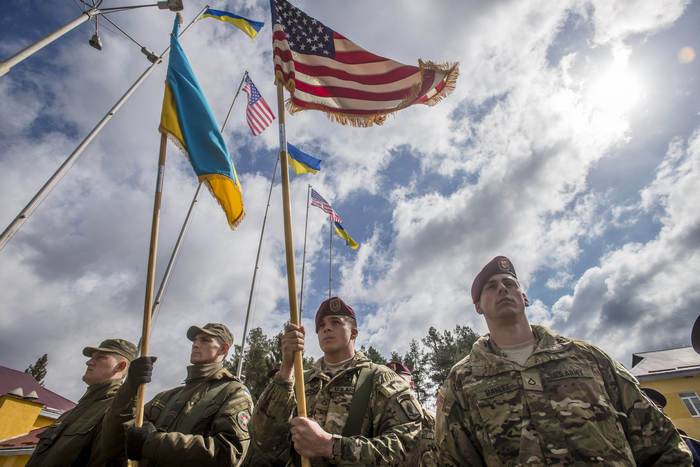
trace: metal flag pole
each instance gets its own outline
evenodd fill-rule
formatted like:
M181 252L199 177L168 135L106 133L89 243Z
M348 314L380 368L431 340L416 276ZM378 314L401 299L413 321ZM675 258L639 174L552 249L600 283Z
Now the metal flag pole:
M181 11L183 7L181 0L166 0L151 4L141 5L129 5L118 7L100 9L98 8L101 1L94 7L89 10L83 12L77 17L65 25L31 45L21 50L6 60L0 62L0 78L6 74L16 65L51 43L90 19L93 17L109 13L125 11L137 8L150 7L156 6L160 9L167 9L171 11Z
M287 147L285 125L284 91L281 75L277 80L277 95L279 135L280 146L279 157L281 169L285 246L289 304L290 310L290 322L295 325L300 325L297 303L295 276L294 255L291 216L291 207L287 153ZM294 371L295 379L294 383L297 409L297 415L301 417L307 417L307 411L304 384L303 355L301 351L297 351L294 357ZM310 462L308 458L301 456L302 467L310 467Z
M9 241L19 230L56 185L60 182L67 172L73 166L84 150L143 82L155 69L162 61L162 57L169 51L170 45L160 55L157 60L148 67L127 90L101 120L97 124L40 189L30 201L0 235L0 250L2 250ZM187 30L206 9L208 5L203 8L183 30L180 35L181 37Z
M303 295L304 289L305 267L306 248L307 242L308 212L309 214L309 202L311 186L309 183L307 186L306 212L305 217L304 241L303 250L302 263L301 284L300 289L299 312L299 319L301 323L303 308Z
M331 296L332 284L332 251L333 229L333 218L329 213L329 277L328 298L332 297Z
M255 264L250 290L241 344L241 353L237 363L236 375L239 379L241 377L244 355L245 343L248 330L249 320L251 311L251 307L256 279L257 272L259 268L259 262L263 238L266 225L266 221L270 205L270 202L277 169L279 163L279 159L276 160L271 179L267 202L260 235Z
M147 266L146 288L145 297L140 353L143 356L149 355L149 340L151 327L153 290L158 243L158 239L160 219L160 212L165 164L167 148L167 135L162 131L161 135L158 168L154 201L148 261ZM144 412L145 384L141 384L138 388L136 406L135 422L138 427L143 425Z
M172 252L166 268L153 304L152 315L155 317L158 311L174 265L177 256L181 247L181 244L190 221L191 215L195 205L198 201L198 197L203 183L200 182L193 197L186 216ZM245 71L234 96L225 119L221 127L221 132L223 133L234 105L242 87L247 71Z

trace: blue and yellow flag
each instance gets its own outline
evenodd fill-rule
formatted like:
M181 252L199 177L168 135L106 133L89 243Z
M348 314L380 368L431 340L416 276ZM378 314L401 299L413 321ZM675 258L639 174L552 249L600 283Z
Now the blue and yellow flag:
M186 56L178 40L179 22L176 17L171 36L171 44L161 118L159 130L169 135L187 154L199 181L206 184L225 212L229 225L233 229L240 223L244 216L242 189L230 155L216 121Z
M229 12L209 8L202 14L202 18L212 18L234 25L253 39L255 39L258 33L264 25L264 22L254 21Z
M320 170L321 160L315 158L303 152L291 144L287 143L287 150L289 163L297 175L308 173L314 174Z
M354 250L358 248L359 244L352 238L339 222L334 222L334 226L336 234L345 240L347 246Z

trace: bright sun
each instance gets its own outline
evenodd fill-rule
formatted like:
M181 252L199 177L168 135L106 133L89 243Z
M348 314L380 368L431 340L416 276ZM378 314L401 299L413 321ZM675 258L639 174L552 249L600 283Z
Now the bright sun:
M643 87L638 75L630 71L628 64L628 53L616 53L612 64L592 79L588 89L587 98L589 103L593 109L612 116L621 117L628 113L641 99Z

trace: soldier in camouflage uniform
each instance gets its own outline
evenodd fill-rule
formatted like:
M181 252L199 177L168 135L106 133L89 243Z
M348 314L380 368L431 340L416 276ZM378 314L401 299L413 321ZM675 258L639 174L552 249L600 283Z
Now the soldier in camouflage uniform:
M237 466L244 459L249 443L248 424L253 405L249 391L238 379L222 366L234 338L224 324L210 323L202 327L193 326L188 329L187 336L192 342L192 348L185 385L159 393L145 406L143 427L136 427L132 422L125 424L126 446L129 459L139 460L139 466ZM142 357L133 362L142 364L141 371L130 372L125 384L118 393L106 423L110 423L111 442L118 438L124 443L124 432L119 425L125 415L130 413L139 384L149 382L154 357Z
M506 257L495 257L478 275L472 287L472 297L478 313L484 315L490 332L475 343L470 354L454 366L438 395L436 435L441 466L584 465L621 465L690 466L690 456L672 423L642 393L635 378L620 364L591 344L557 335L541 326L530 326L524 311L528 301L518 282L514 267Z
M104 341L97 347L84 347L83 354L90 359L86 362L87 368L82 379L89 387L75 407L61 416L54 425L39 434L39 442L32 456L26 465L30 467L70 466L74 465L95 467L114 466L126 466L126 459L120 446L109 451L100 448L103 436L101 425L106 412L127 373L129 362L136 357L136 347L130 342L120 339L109 339Z
M417 448L410 452L407 460L400 464L402 467L433 467L437 466L437 448L435 442L435 418L433 414L424 407L421 407L422 411L422 427L417 439ZM386 365L406 381L409 385L415 392L415 384L410 370L400 362L392 361Z
M333 297L322 303L316 315L315 324L320 346L324 354L304 376L308 418L295 417L296 402L293 387L293 369L294 353L304 349L304 328L287 324L282 340L283 360L279 371L261 395L251 421L252 449L247 464L252 466L289 465L297 464L297 454L310 458L312 465L317 467L330 465L361 466L395 464L404 460L415 444L415 439L421 429L421 410L407 383L385 366L372 363L363 353L355 351L355 342L358 332L354 311L339 298Z

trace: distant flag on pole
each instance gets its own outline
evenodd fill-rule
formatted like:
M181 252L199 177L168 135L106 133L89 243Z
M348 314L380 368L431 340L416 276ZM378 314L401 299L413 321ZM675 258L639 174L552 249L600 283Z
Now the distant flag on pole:
M159 130L169 135L187 155L200 182L205 183L226 214L229 226L233 229L240 223L244 216L242 189L234 165L216 121L187 58L178 40L179 22L176 17L171 35L171 47Z
M287 143L287 152L289 157L288 160L295 173L298 175L309 173L314 174L320 170L321 160L317 159L302 151L290 143Z
M209 8L202 14L201 18L210 18L222 21L233 25L248 35L250 38L255 39L258 33L264 25L264 22L255 21L229 12Z
M438 65L432 62L419 60L418 66L410 66L370 53L343 36L292 5L286 0L271 0L273 31L273 59L276 79L284 84L291 96L286 105L290 113L311 109L323 111L331 119L339 123L357 126L369 126L383 123L387 115L414 104L434 105L454 89L459 72L457 64Z
M312 188L310 197L311 199L311 205L319 208L330 216L333 222L341 223L343 222L342 218L332 207L316 190Z
M248 101L246 109L246 120L254 136L261 134L271 123L275 118L274 114L259 92L247 73L244 78L244 84L243 89L248 95Z
M359 244L353 239L343 227L340 222L334 222L334 226L336 234L345 240L347 246L354 250L358 248Z

